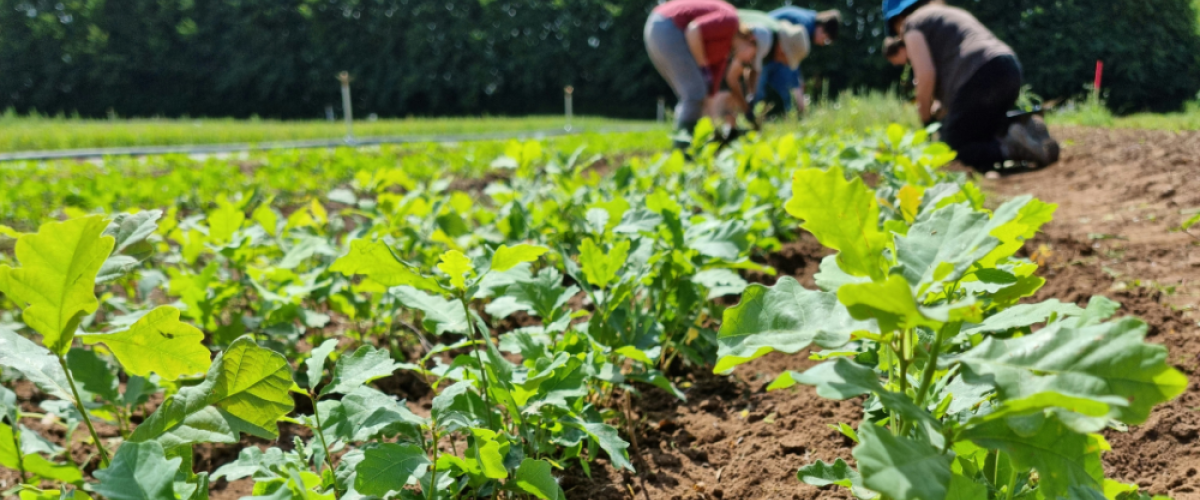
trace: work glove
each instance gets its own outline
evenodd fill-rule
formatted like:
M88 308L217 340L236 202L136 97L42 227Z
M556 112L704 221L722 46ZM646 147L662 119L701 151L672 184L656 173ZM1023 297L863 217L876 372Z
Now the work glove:
M709 67L705 66L700 68L701 73L705 86L706 91L710 91L713 87L714 80L712 71Z

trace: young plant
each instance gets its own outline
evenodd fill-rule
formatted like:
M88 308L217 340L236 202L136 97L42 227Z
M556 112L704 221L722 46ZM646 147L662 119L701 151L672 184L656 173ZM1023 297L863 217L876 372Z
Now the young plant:
M770 386L773 391L799 384L815 386L820 396L839 400L865 396L864 417L856 432L840 427L855 442L856 470L840 459L832 464L818 462L800 469L799 479L818 486L842 485L859 498L909 500L1052 498L1104 498L1105 494L1127 487L1103 478L1100 457L1107 446L1099 432L1107 427L1143 423L1154 406L1182 394L1188 379L1166 363L1166 349L1143 342L1148 327L1137 319L1107 320L1119 306L1099 297L1086 309L1052 300L1036 304L1017 304L1042 286L1044 280L1033 275L1037 265L1013 255L1051 217L1055 207L1027 197L1013 199L990 213L950 198L924 197L911 224L888 221L881 228L879 200L860 178L847 181L840 168L799 170L794 175L793 197L786 207L824 245L839 252L824 261L816 279L822 290L808 290L786 277L773 287L750 286L738 307L728 309L718 338L721 351L716 371L721 373L773 351L796 353L814 344L830 350L813 356L829 360L802 373L786 372Z

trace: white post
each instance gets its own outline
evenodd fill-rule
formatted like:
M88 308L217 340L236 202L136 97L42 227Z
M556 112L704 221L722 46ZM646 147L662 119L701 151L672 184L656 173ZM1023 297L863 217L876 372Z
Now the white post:
M355 142L353 131L353 115L350 88L351 78L347 71L342 71L336 76L341 85L341 91L343 104L344 118L347 132L345 139L346 143L351 143Z
M666 114L666 102L664 97L659 97L657 101L657 105L656 120L659 124L665 122Z
M572 131L573 103L573 86L566 86L564 89L564 103L566 123L565 128L566 131Z

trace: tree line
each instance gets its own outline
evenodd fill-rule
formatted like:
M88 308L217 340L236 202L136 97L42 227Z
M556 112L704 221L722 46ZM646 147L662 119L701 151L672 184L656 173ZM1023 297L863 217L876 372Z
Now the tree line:
M0 0L0 106L21 112L60 113L88 116L258 116L284 118L319 118L329 105L341 111L336 74L344 69L352 73L355 113L384 116L561 113L563 86L573 85L576 113L629 117L653 117L657 98L673 96L647 59L642 39L643 23L656 0ZM1176 110L1200 90L1200 39L1192 0L951 0L974 13L1017 51L1033 91L1047 99L1080 95L1092 78L1096 59L1105 61L1105 89L1110 107L1119 112ZM846 21L836 45L816 52L802 67L816 95L834 95L843 90L882 89L899 84L900 72L889 67L879 53L884 32L879 0L814 0L806 6L816 9L839 8ZM778 8L780 0L734 0L738 8Z

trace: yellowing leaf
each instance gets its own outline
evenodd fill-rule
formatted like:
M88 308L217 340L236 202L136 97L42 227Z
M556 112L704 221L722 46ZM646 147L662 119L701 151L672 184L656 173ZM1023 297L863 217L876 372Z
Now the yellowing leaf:
M852 181L846 181L840 168L835 167L825 171L813 168L799 170L793 176L793 196L785 206L787 212L804 221L802 227L814 235L824 246L839 251L837 259L842 270L854 276L868 276L878 280L884 274L879 260L886 243L886 234L878 228L879 206L872 190L857 177Z
M451 250L442 254L440 259L441 261L436 267L450 277L451 286L463 291L466 287L465 280L476 275L474 268L470 260L461 251L455 250Z
M179 321L180 313L175 307L163 306L155 309L140 319L129 329L109 334L89 334L79 336L85 344L104 343L115 355L127 373L148 378L152 372L167 380L175 380L183 376L205 373L211 364L210 351L203 345L204 335L197 327Z
M270 206L271 199L269 199L258 206L252 214L252 219L256 222L271 236L276 236L278 229L278 216Z
M630 245L629 240L624 240L615 244L610 252L607 254L589 238L584 240L581 246L580 264L586 276L589 283L598 288L602 289L616 280L617 271L623 266L627 258Z
M922 188L907 184L900 189L899 194L901 214L908 223L914 222L919 210L924 192Z
M509 270L521 263L536 261L542 255L546 253L548 249L544 247L525 244L521 244L514 247L509 247L506 245L501 245L492 256L491 271L501 272Z
M24 235L17 242L15 252L21 267L0 266L0 290L24 310L22 318L25 323L43 336L43 343L53 352L63 355L68 351L75 333L83 317L96 311L99 305L94 292L94 281L99 270L111 252L114 245L114 237L101 236L107 225L106 219L100 215L41 225L37 233Z
M246 217L241 208L235 203L223 198L218 201L218 208L208 214L209 234L209 239L218 244L230 242L235 232L240 228Z
M659 188L645 198L647 208L653 212L661 214L665 211L677 214L682 210L680 206L663 188Z
M350 252L333 263L329 271L350 275L362 274L387 287L406 285L436 293L442 293L441 287L432 279L422 276L398 259L385 243L362 240L351 241Z

